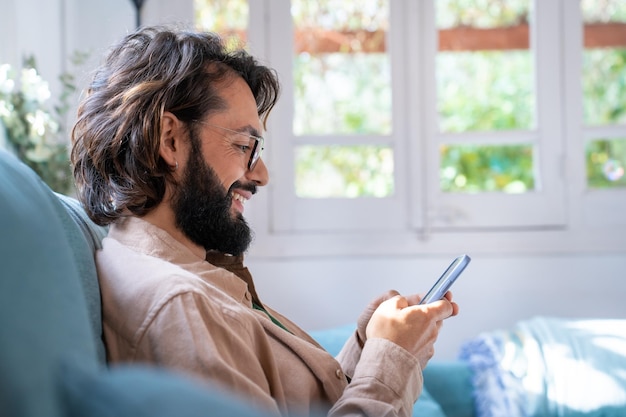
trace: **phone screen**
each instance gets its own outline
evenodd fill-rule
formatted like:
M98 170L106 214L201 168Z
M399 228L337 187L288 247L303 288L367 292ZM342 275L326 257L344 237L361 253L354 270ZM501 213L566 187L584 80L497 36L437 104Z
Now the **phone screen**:
M472 259L467 255L461 255L454 260L420 302L419 304L425 304L440 300L445 294Z

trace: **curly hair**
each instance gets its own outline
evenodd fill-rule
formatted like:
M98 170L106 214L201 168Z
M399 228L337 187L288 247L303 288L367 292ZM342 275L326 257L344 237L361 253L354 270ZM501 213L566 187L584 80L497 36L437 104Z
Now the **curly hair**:
M217 83L236 74L246 81L256 101L258 113L264 124L279 95L279 83L275 71L261 64L243 49L229 51L217 34L171 29L163 26L143 28L126 36L118 44L113 46L96 72L78 109L77 120L72 130L71 158L78 197L90 218L99 225L108 225L129 212L139 216L144 215L160 203L164 196L166 181L171 180L171 169L159 155L162 114L167 110L192 129L193 122L224 108L225 104L215 88Z

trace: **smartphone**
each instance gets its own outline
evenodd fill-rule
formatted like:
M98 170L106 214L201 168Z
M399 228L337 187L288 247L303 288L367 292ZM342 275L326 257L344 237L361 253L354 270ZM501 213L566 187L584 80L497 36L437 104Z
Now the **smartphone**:
M461 273L472 259L467 255L461 255L454 260L420 302L419 304L425 304L440 300L446 293Z

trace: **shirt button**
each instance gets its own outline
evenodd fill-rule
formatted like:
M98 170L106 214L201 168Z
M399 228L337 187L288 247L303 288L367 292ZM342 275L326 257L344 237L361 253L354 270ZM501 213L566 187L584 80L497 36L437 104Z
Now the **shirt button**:
M343 379L344 377L343 373L341 369L337 369L335 372L336 377L339 379Z
M251 294L248 292L245 293L245 297L249 302L251 299Z

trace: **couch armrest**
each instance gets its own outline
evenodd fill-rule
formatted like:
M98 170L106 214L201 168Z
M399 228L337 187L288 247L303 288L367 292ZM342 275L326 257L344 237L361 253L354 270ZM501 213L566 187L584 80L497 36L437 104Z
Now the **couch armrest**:
M429 362L423 372L424 376L424 386L443 410L448 417L475 417L475 408L474 403L473 388L471 380L472 373L468 365L460 361L439 361L435 360Z

